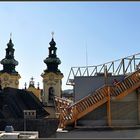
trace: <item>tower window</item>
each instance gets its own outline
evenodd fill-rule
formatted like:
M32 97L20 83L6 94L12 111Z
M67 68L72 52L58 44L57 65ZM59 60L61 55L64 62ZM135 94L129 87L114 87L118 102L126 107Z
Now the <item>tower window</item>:
M54 54L54 50L51 50L51 54Z
M49 89L49 101L53 101L54 95L54 89L55 88L51 87Z
M12 55L12 52L9 52L9 55Z

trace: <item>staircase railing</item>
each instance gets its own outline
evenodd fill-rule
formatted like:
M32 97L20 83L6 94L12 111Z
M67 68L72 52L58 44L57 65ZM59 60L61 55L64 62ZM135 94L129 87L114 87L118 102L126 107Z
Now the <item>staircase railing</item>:
M119 82L115 85L114 86L112 90L111 95L112 99L115 99L113 98L118 99L123 98L125 96L129 93L130 93L134 90L140 86L140 69L136 71L130 75L124 78L123 81Z
M71 101L63 98L61 98L57 96L55 96L54 99L55 99L55 103L56 113L59 114L60 114L62 108L67 108L73 103Z
M73 122L85 115L86 115L88 111L89 112L101 105L107 101L108 91L108 86L104 86L102 87L91 94L87 96L75 103L74 104L65 106L59 103L57 103L57 107L58 109L59 107L60 118L61 122L60 120L60 127L64 127L65 125ZM58 101L58 97L56 100L56 102Z

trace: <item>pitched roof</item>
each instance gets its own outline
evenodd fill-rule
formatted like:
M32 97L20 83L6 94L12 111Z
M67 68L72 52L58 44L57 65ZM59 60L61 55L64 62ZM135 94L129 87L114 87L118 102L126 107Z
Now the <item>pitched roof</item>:
M0 113L0 118L24 118L23 110L36 110L36 118L43 118L49 115L49 113L44 109L42 104L36 96L31 92L24 90L12 88L9 87L4 89L0 92L0 109L1 115Z

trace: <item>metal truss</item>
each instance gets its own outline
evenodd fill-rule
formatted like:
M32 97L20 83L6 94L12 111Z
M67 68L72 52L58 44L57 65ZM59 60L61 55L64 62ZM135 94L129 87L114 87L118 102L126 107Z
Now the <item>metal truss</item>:
M90 66L76 67L71 67L66 84L69 85L74 85L74 77L81 76L96 76L98 74L104 74L105 72L109 73L113 75L125 75L129 74L133 72L138 68L140 67L139 61L140 59L140 53L139 53L123 58L113 61L112 61L102 64L94 66Z

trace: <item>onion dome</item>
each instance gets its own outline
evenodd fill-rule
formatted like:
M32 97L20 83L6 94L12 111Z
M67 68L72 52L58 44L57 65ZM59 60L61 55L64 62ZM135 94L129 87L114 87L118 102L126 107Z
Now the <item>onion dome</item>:
M58 70L58 65L61 64L61 60L57 57L56 50L58 49L54 46L56 46L56 44L54 40L52 36L52 39L50 43L49 42L50 46L48 49L49 49L49 55L44 61L44 62L47 66L47 70L46 68L45 72L60 72L59 68Z
M6 49L6 54L5 58L0 61L0 62L3 66L3 70L0 72L14 73L19 73L15 71L15 66L19 65L18 64L18 60L17 62L14 58L14 53L15 49L13 48L14 44L12 42L11 37L7 45L8 47Z

